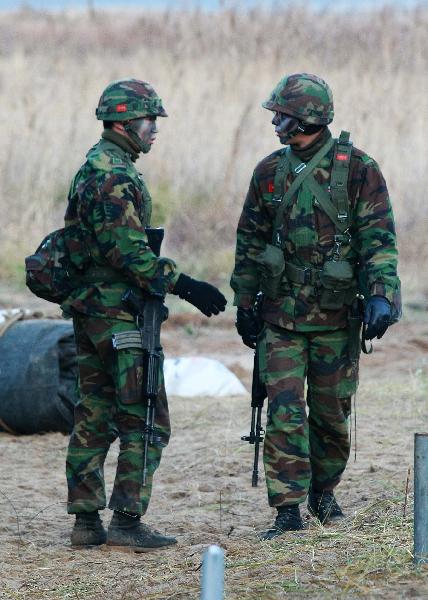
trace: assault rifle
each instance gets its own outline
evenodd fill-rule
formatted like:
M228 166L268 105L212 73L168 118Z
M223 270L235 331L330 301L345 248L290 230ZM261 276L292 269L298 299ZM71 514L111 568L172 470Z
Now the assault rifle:
M259 460L260 444L264 439L264 430L261 423L262 412L264 401L267 396L266 385L260 380L259 363L259 343L257 342L254 355L254 361L251 398L252 415L251 418L251 428L249 436L242 436L241 440L246 441L250 444L254 444L254 457L252 479L252 487L257 487L258 481L258 464ZM253 309L256 315L260 313L263 300L263 295L259 292Z
M144 442L142 485L146 486L147 476L148 445L162 446L162 441L155 428L155 412L158 393L162 348L160 340L160 333L162 322L168 318L168 310L164 303L164 297L160 294L149 294L141 298L128 288L122 299L135 319L136 326L139 332L143 354L143 367L142 400L147 405L145 423L142 435ZM154 253L159 257L164 230L160 228L146 228L149 244Z

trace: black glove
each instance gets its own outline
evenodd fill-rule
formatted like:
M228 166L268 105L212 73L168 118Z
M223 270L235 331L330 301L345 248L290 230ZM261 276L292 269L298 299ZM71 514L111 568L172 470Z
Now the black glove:
M235 325L239 334L242 338L243 343L250 348L254 349L256 346L257 338L263 327L263 321L259 316L255 314L253 308L246 308L238 307Z
M226 299L220 291L214 286L206 282L193 279L182 273L179 276L172 293L187 301L196 307L204 314L209 317L213 314L219 314L219 312L224 311L227 303Z
M391 313L391 306L388 300L382 296L375 295L369 299L365 307L364 314L364 323L367 327L364 338L370 340L376 337L379 339L384 335L390 323Z

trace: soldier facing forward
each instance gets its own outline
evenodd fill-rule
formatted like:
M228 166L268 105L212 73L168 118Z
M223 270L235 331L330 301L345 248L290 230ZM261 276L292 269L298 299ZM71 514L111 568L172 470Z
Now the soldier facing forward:
M278 512L274 526L262 534L262 539L270 539L288 530L303 529L299 506L308 497L309 511L323 523L344 516L333 494L345 468L350 450L348 427L352 396L357 390L361 322L357 296L361 296L363 282L366 289L364 316L364 339L381 338L392 321L398 319L400 286L397 271L397 251L393 216L385 181L376 162L362 151L352 147L347 132L334 141L327 125L333 120L333 101L330 87L319 77L304 73L290 75L281 80L263 107L275 113L272 122L279 140L286 148L272 153L256 166L238 225L235 268L231 280L237 307L237 329L245 344L253 349L259 343L260 371L265 382L268 396L268 415L264 448L264 462L269 502ZM255 298L260 289L265 294L260 320L252 310ZM305 380L307 384L306 404L304 396Z
M137 328L132 316L122 301L125 291L130 289L141 299L146 293L162 296L170 292L188 301L208 316L224 311L226 299L213 285L195 280L179 272L171 259L159 257L152 251L146 233L151 217L151 198L142 177L133 165L141 152L149 153L157 133L156 118L167 116L160 99L148 83L132 79L114 82L106 88L100 99L95 115L105 123L102 138L88 153L85 162L72 181L65 218L65 235L71 261L86 283L77 288L62 305L64 313L73 316L78 358L80 398L75 410L75 422L68 449L66 469L68 485L68 512L77 515L70 542L77 546L108 544L133 548L137 551L174 544L177 540L151 529L139 520L147 510L151 493L153 473L159 465L162 449L169 442L170 430L167 400L163 383L157 400L155 427L161 442L149 447L147 483L143 488L143 433L146 407L142 403L142 350L136 349L114 351L111 336ZM98 511L106 507L103 466L110 445L117 435L121 439L114 488L108 505L114 512L106 535Z

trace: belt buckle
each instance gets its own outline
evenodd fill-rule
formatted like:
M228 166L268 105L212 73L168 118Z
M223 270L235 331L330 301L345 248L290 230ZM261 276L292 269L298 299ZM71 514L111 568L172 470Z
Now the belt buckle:
M348 227L343 233L338 235L334 235L334 241L335 243L339 243L340 245L344 243L350 243L352 239L352 237L350 233Z

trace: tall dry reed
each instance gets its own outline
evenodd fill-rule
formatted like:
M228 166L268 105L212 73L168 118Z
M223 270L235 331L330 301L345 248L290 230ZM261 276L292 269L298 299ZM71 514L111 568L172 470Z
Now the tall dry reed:
M3 116L0 154L2 234L0 240L0 276L13 276L24 257L47 231L61 225L70 178L82 162L86 151L99 138L100 124L94 119L94 110L103 87L112 79L133 76L151 81L163 99L170 117L161 121L158 139L152 153L139 162L157 204L156 219L167 224L167 250L184 267L225 283L232 267L235 229L254 164L278 147L270 122L271 115L259 105L286 72L305 71L318 73L330 83L335 95L336 116L332 129L336 135L342 128L350 130L355 144L377 158L387 179L394 204L402 254L402 273L408 294L424 294L428 286L416 274L428 257L427 231L428 209L425 197L426 156L425 127L428 110L427 76L428 68L428 11L420 8L403 13L384 8L370 13L339 14L291 8L278 10L225 10L208 14L200 10L151 12L144 11L46 14L29 10L0 15L0 96Z

